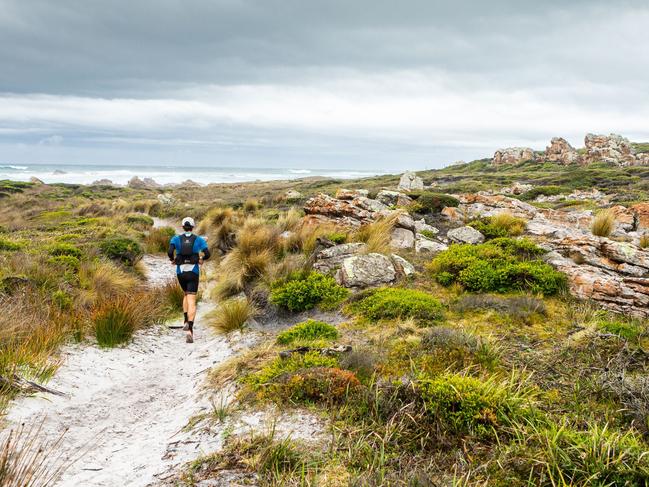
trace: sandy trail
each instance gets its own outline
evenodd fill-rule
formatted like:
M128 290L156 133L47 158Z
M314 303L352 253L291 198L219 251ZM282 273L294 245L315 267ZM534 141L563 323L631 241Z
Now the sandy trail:
M213 307L212 302L199 303L195 344L186 344L182 330L172 330L164 325L139 332L127 347L105 350L86 344L66 346L62 352L64 363L48 386L65 393L66 397L39 394L17 400L7 416L10 424L44 421L43 433L52 439L66 431L62 447L71 458L78 457L80 448L87 452L64 473L57 486L142 486L155 485L178 465L219 448L221 440L217 433L204 430L190 434L181 431L194 415L211 411L211 400L202 394L201 387L209 368L230 356L234 351L230 343L203 325L203 318ZM148 256L144 262L152 282L161 282L161 276L173 275L173 269L165 258Z

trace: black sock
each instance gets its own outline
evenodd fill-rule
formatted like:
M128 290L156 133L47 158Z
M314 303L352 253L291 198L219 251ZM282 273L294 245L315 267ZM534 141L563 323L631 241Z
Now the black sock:
M184 312L184 322L187 323L188 321L188 313L186 312Z
M189 331L193 333L193 327L194 321L188 321Z

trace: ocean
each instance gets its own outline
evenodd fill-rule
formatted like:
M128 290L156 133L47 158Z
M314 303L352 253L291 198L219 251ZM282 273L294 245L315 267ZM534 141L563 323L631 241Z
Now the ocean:
M312 176L320 176L343 179L367 177L388 172L335 169L325 169L256 167L225 167L191 166L182 167L167 165L128 165L124 164L106 165L52 164L0 164L0 180L5 179L27 181L33 176L47 183L89 184L101 179L107 179L118 185L125 185L132 177L151 178L160 184L180 183L189 179L203 184L212 183L231 183L263 180L263 181L300 178Z

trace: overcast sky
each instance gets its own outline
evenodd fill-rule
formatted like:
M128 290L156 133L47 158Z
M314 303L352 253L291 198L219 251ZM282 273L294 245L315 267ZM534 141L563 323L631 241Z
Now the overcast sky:
M587 132L620 133L636 140L649 140L649 1L545 0L409 0L393 1L371 0L0 0L0 163L156 163L383 169L438 167L457 160L488 156L501 146L526 145L541 149L552 136L561 135L580 147Z

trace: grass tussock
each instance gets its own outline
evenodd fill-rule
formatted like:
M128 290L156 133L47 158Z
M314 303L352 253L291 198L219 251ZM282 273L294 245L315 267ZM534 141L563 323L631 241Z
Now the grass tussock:
M391 253L391 248L390 244L392 231L398 218L398 215L393 215L376 220L369 224L361 226L352 236L352 240L365 243L367 247L367 252L373 252L387 254Z
M172 227L160 227L158 228L153 228L149 231L144 240L144 250L148 253L158 253L167 252L171 238L177 233Z
M591 224L591 231L593 235L603 237L608 237L612 232L615 226L615 215L612 211L608 210L602 210L595 215Z
M234 298L227 300L219 305L220 306L208 316L208 320L211 326L222 333L228 333L234 331L243 329L246 325L259 311L247 299L239 298Z

